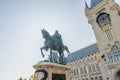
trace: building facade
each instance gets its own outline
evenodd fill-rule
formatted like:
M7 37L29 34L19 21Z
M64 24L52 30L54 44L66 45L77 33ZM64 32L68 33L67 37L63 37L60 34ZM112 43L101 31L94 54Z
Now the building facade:
M77 51L73 53L67 57L68 62L67 65L72 67L71 74L71 80L103 80L101 67L101 63L98 58L100 58L97 56L101 55L99 52L98 45L96 44L92 44L94 45L91 45L87 47Z
M120 6L113 0L91 0L91 5L89 8L86 3L85 14L88 19L88 22L91 24L94 31L99 48L100 52L102 55L103 60L101 60L101 61L103 65L101 68L102 68L103 75L103 79L106 80L120 80Z

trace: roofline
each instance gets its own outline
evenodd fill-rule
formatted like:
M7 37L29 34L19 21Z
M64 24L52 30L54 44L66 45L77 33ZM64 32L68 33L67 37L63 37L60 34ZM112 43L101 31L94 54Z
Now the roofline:
M97 42L93 43L91 45L87 45L87 46L80 49L71 53L72 54L77 52L83 49L85 49L95 44L97 44Z

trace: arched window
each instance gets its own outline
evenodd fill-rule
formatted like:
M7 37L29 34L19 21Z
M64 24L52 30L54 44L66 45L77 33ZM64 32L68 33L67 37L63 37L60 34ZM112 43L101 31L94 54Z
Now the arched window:
M106 13L102 13L100 14L99 14L96 20L96 21L102 30L103 29L108 25L111 24L111 20L109 16L110 15Z
M111 51L117 50L118 48L118 46L114 45L113 45L111 49Z

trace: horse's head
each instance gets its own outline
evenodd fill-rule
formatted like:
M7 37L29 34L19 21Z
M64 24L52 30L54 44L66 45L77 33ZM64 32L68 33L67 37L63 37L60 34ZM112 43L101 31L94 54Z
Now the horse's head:
M43 38L48 39L46 38L50 37L50 35L47 31L43 29L42 31L41 29L41 31Z

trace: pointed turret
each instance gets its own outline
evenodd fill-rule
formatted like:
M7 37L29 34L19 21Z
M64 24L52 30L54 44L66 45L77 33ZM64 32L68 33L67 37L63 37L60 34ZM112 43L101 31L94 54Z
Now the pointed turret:
M88 6L86 0L85 3L85 15L87 16L88 13L90 8Z
M93 8L99 4L99 3L103 1L104 0L91 0L91 4L90 8Z
M86 8L89 8L86 1L85 0L85 4Z

